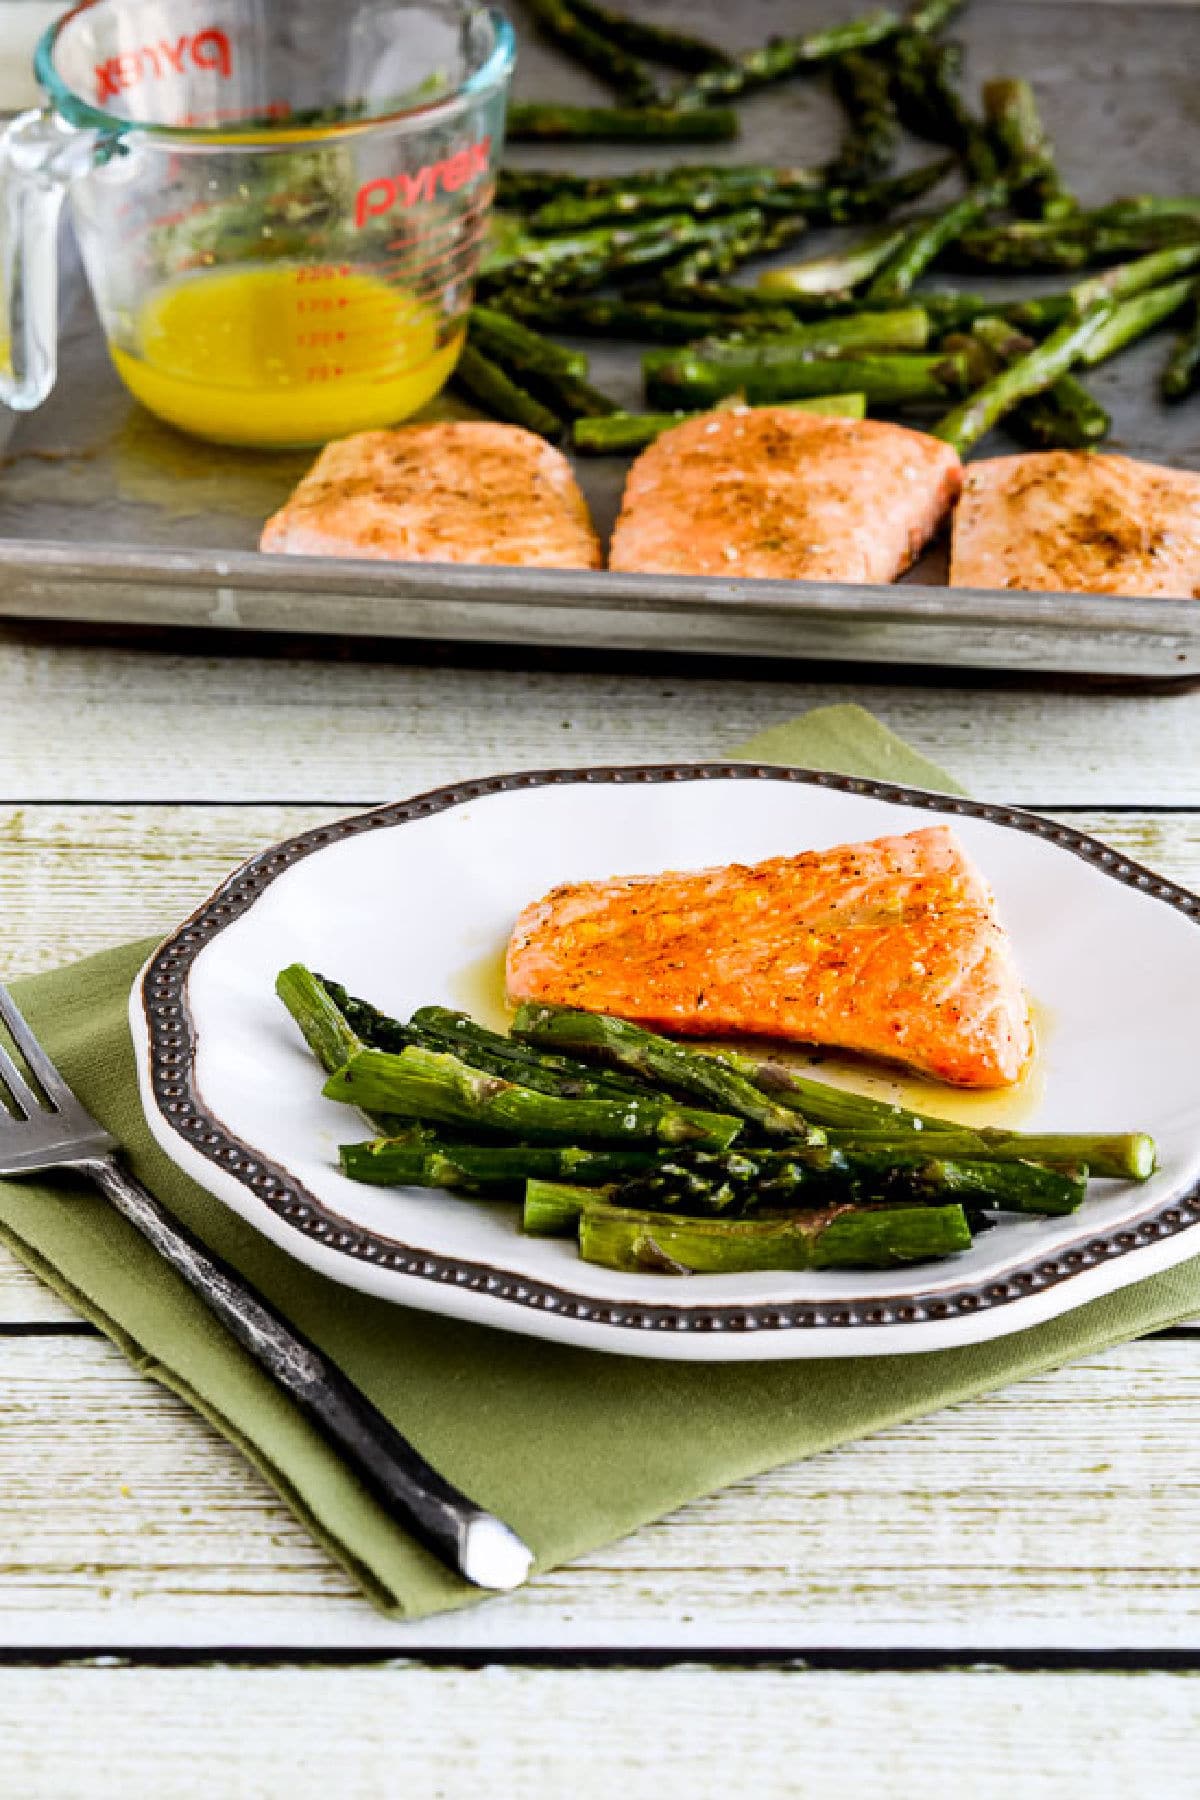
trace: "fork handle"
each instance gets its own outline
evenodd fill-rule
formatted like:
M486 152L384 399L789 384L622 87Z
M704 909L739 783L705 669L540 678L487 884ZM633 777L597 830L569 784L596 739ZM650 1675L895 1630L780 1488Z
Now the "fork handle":
M534 1558L528 1548L502 1521L481 1508L439 1475L322 1351L298 1331L244 1279L169 1215L152 1194L113 1157L98 1157L80 1165L115 1206L214 1313L249 1354L293 1400L318 1431L343 1456L375 1498L445 1564L479 1587L508 1590L521 1584Z

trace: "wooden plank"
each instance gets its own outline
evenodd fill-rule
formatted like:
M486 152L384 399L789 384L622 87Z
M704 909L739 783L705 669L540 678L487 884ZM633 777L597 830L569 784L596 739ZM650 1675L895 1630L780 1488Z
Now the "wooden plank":
M968 1792L974 1800L1119 1799L1152 1791L1156 1800L1188 1800L1195 1794L1195 1731L1200 1718L1200 1680L1190 1675L1041 1674L951 1671L915 1675L816 1671L662 1670L433 1669L402 1665L347 1669L12 1669L0 1688L0 1722L11 1789L33 1800L94 1800L100 1770L104 1792L177 1800L203 1790L248 1800L280 1795L371 1800L384 1792L472 1800L480 1792L634 1800L726 1800L732 1790L774 1798L834 1792L918 1793L940 1800Z
M150 1385L99 1338L0 1338L3 1478L0 1482L0 1645L12 1646L289 1646L296 1650L542 1649L803 1650L924 1646L974 1654L1022 1647L1196 1649L1200 1643L1200 1485L1190 1446L1200 1439L1200 1368L1193 1343L1150 1339L729 1488L534 1582L521 1594L411 1627L380 1619L236 1454L181 1403Z
M8 975L51 967L108 945L163 930L188 913L240 860L280 838L339 815L345 809L314 806L108 806L0 805L0 915L5 921L4 959ZM1091 813L1071 815L1070 822L1098 834L1128 854L1191 887L1200 886L1200 813Z
M351 805L381 801L464 776L527 766L708 757L816 705L850 700L864 705L982 796L1048 804L1200 804L1200 692L1155 697L858 683L832 679L729 680L700 675L574 674L517 670L178 656L159 652L32 644L0 631L0 799L326 800Z

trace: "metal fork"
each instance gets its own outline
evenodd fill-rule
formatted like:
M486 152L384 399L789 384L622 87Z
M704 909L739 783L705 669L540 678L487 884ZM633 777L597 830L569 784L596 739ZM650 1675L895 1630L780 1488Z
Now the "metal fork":
M202 1300L355 1471L367 1489L434 1554L477 1586L506 1591L523 1583L533 1560L531 1551L502 1521L473 1503L438 1474L332 1362L246 1281L176 1222L118 1160L119 1145L82 1107L30 1030L7 990L0 984L0 1016L41 1093L37 1092L0 1039L0 1176L17 1177L66 1168L87 1176Z

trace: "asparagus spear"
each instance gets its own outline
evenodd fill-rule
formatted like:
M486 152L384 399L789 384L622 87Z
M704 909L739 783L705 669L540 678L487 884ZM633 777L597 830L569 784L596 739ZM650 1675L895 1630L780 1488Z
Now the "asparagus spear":
M564 0L526 0L541 35L556 43L575 60L611 86L621 101L632 107L654 106L658 99L657 89L646 67L611 37L584 21L575 8Z
M1200 220L1149 218L1111 225L1097 221L1094 215L1078 214L1064 221L1023 220L964 234L957 252L968 264L1000 270L1080 268L1127 256L1135 256L1174 244L1193 244L1200 235Z
M527 295L517 293L510 297L500 296L496 303L521 318L572 334L673 343L690 343L703 336L739 331L749 334L773 330L790 331L796 322L793 313L783 308L738 314L698 311L657 301L587 296Z
M998 1128L971 1129L947 1122L917 1134L882 1130L878 1135L860 1128L828 1129L829 1147L862 1152L873 1151L889 1159L896 1151L970 1163L1017 1162L1046 1165L1056 1169L1085 1166L1091 1177L1144 1181L1155 1171L1157 1158L1154 1140L1146 1133L1038 1133L1008 1132ZM914 1138L921 1150L914 1152Z
M616 1203L641 1210L699 1217L745 1217L776 1211L810 1210L833 1204L943 1204L954 1199L995 1210L1058 1216L1078 1209L1087 1181L1079 1169L1044 1169L1018 1160L984 1162L933 1157L901 1148L857 1152L663 1155L651 1151L605 1150L574 1146L457 1143L408 1135L339 1146L339 1164L347 1178L382 1187L413 1186L502 1195L525 1183L569 1183L577 1214L601 1186L611 1190Z
M339 1165L348 1178L377 1187L413 1186L482 1192L518 1188L527 1180L566 1181L587 1184L580 1190L594 1197L595 1187L629 1180L655 1165L658 1159L653 1151L607 1150L547 1145L478 1145L439 1141L431 1145L415 1145L393 1138L339 1146Z
M1003 79L986 82L983 88L984 113L1000 152L1005 175L1018 206L1045 220L1067 218L1079 209L1076 200L1064 189L1055 163L1053 147L1045 132L1032 86L1025 80Z
M876 1150L855 1146L844 1151L850 1177L861 1194L885 1197L891 1193L943 1199L955 1194L987 1209L1057 1217L1076 1211L1084 1199L1089 1171L1088 1165L1068 1163L1050 1169L1022 1159L973 1159L964 1154L955 1158L942 1140L917 1151L885 1146Z
M1021 402L1011 415L1012 429L1024 440L1046 448L1088 448L1104 440L1112 427L1109 415L1074 376L1067 373L1042 393ZM1004 319L983 317L971 327L974 338L992 358L983 371L982 380L991 379L1001 368L1027 354L1033 347L1032 342Z
M737 56L731 66L702 72L694 82L670 95L670 103L682 112L719 100L736 98L748 92L786 79L830 59L882 42L897 32L900 22L896 14L887 8L868 13L859 19L797 37L773 39L762 48Z
M861 1144L869 1141L933 1143L933 1139L958 1138L970 1129L960 1124L803 1076L784 1064L725 1048L721 1054L757 1085L782 1103L793 1105L810 1122L825 1127L831 1136L843 1132ZM1038 1160L1036 1146L1048 1147L1047 1161L1085 1162L1093 1175L1142 1180L1154 1171L1156 1153L1153 1140L1145 1134L1039 1134L1034 1136L985 1127L970 1130L971 1157L984 1157L993 1148Z
M679 1210L693 1216L738 1216L770 1210L795 1210L837 1202L872 1204L890 1200L926 1204L960 1198L989 1209L1044 1215L1060 1215L1076 1211L1086 1192L1086 1169L1076 1164L1052 1169L1021 1160L955 1158L932 1142L928 1148L889 1144L878 1148L824 1147L761 1151L752 1148L724 1154L690 1153L659 1159L625 1181L616 1194L618 1203L646 1210Z
M319 978L301 964L295 963L282 970L276 979L276 993L298 1025L306 1043L327 1073L334 1073L362 1048L362 1041Z
M966 370L962 357L903 354L865 356L814 356L811 347L789 348L785 340L769 339L742 347L732 346L716 359L694 350L675 353L647 369L647 396L651 406L668 410L680 402L696 407L710 406L731 393L739 393L750 403L765 404L812 395L845 392L865 394L868 407L939 401L965 384Z
M711 312L744 313L745 307L768 314L774 330L781 307L802 321L853 311L890 310L888 303L879 304L841 290L807 293L773 292L765 286L752 289L702 282L693 285L689 297ZM914 298L928 314L935 336L971 324L976 318L999 309L995 298L959 291L923 292ZM1053 322L1072 315L1070 300L1061 296L1061 310ZM726 323L726 330L746 328ZM899 227L894 236L899 241Z
M594 1070L585 1064L533 1050L499 1033L492 1032L459 1013L440 1007L421 1008L408 1025L399 1023L326 977L309 977L318 983L355 1035L355 1046L385 1050L398 1055L410 1046L457 1055L476 1069L548 1094L566 1098L594 1099L652 1092L631 1078Z
M747 209L697 224L692 241L692 247L670 264L669 274L672 282L684 287L699 276L711 273L727 274L750 257L764 252L766 245L764 217L759 209ZM807 228L802 220L799 229Z
M772 334L748 342L737 336L703 340L694 346L696 352L720 361L729 358L738 359L743 356L803 354L824 355L850 350L924 350L931 338L930 317L919 304L900 308L856 311L805 323L795 322L787 333ZM671 356L672 352L647 352L646 359Z
M784 308L793 316L800 310L799 305L788 301L786 296L770 299L753 288L707 279L698 278L683 285L669 268L648 280L631 284L624 289L624 297L633 302L643 302L724 314L746 315L764 313L776 319ZM849 310L849 302L839 295L832 303L821 299L813 303L812 311L821 316L830 311Z
M935 335L973 325L976 320L997 310L997 302L992 298L966 292L953 291L945 293L923 292L915 297L930 318L931 328Z
M814 1269L844 1267L884 1267L945 1256L971 1246L971 1232L962 1206L849 1209L832 1208L792 1219L736 1221L669 1218L593 1202L582 1213L578 1232L582 1259L628 1272L729 1273L761 1269Z
M1092 448L1105 441L1112 429L1112 417L1075 376L1069 374L1062 377L1043 393L1022 402L1013 415L1013 429L1022 440L1036 448Z
M634 1023L613 1017L564 1007L527 1003L519 1007L512 1023L512 1036L540 1047L562 1051L628 1072L683 1096L698 1099L750 1121L769 1136L823 1143L825 1134L808 1130L798 1112L773 1101L718 1055L703 1055Z
M587 355L555 344L506 312L477 304L472 307L468 316L469 337L479 350L517 377L546 373L582 378L588 373Z
M973 182L984 184L996 181L1000 169L982 122L967 107L956 85L961 56L956 45L933 42L929 35L908 31L897 38L892 46L893 92L898 113L905 126L919 137L953 147L962 158Z
M1115 265L1104 272L1076 284L1070 291L1070 298L1077 312L1081 312L1093 301L1099 299L1125 300L1159 286L1200 266L1200 242L1169 246L1128 263Z
M423 1026L410 1031L410 1041L420 1048L455 1055L477 1070L555 1097L578 1099L621 1098L635 1091L645 1097L649 1091L643 1086L635 1089L632 1083L621 1084L582 1064L571 1064L562 1058L560 1068L549 1058L521 1053L522 1047L500 1039L513 1053L493 1048L486 1042L453 1032L443 1032ZM389 1048L393 1046L377 1043L370 1047ZM406 1046L395 1046L399 1053Z
M1092 367L1107 359L1171 318L1188 304L1196 292L1195 282L1189 278L1149 290L1119 304L1090 339L1079 358L1084 367Z
M996 312L1007 321L1023 330L1038 332L1047 331L1077 316L1078 309L1071 292L1003 303L987 310Z
M845 1129L892 1130L899 1133L944 1128L946 1121L804 1076L782 1062L756 1057L726 1046L720 1051L724 1058L771 1096L795 1108L813 1123Z
M661 413L617 413L602 419L585 419L576 421L573 432L573 447L582 454L604 454L627 453L643 449L668 429L691 418L706 416L702 411ZM866 414L866 398L860 394L835 394L779 403L786 409L862 419Z
M501 368L468 343L463 346L452 377L453 384L493 417L537 433L552 442L557 442L563 432L563 421L525 389L519 385Z
M673 29L665 28L594 3L594 0L569 0L571 11L587 26L602 33L613 43L630 52L687 72L697 72L729 66L732 60L726 52L705 40Z
M919 277L933 264L944 249L955 242L1001 200L1003 190L995 187L975 190L939 213L912 226L889 258L882 265L867 290L867 298L876 303L897 301L907 295Z
M324 1094L370 1110L378 1108L438 1123L509 1131L534 1142L655 1142L728 1148L741 1129L740 1119L637 1097L576 1100L547 1095L471 1067L455 1056L412 1047L398 1055L367 1048L360 1051L326 1081Z
M1068 221L1047 231L1042 222L1021 221L1016 223L966 233L958 242L956 260L991 270L1040 270L1083 269L1095 260L1093 231L1089 226Z
M508 141L675 142L705 142L731 140L738 135L737 115L732 109L714 107L629 109L574 106L550 102L511 103L505 124Z
M357 1028L357 1021L349 1018L339 1002L338 994L331 993L324 980L297 962L282 970L276 981L276 992L299 1027L306 1042L326 1072L332 1074L363 1048L363 1040ZM379 1132L391 1136L403 1133L407 1142L419 1142L421 1128L388 1112L376 1111L368 1115Z
M620 175L586 175L560 169L545 170L502 168L497 177L496 205L525 209L544 205L559 199L607 199L635 194L647 188L654 190L666 183L677 186L727 182L735 195L742 191L747 180L766 186L817 179L817 172L768 164L682 164L665 170L657 164Z
M806 210L798 208L794 213L766 215L756 241L746 247L739 260L745 260L748 255L772 255L788 247L810 229L811 220Z
M665 262L682 252L718 260L728 247L738 255L744 243L755 243L762 229L763 217L757 208L744 208L715 218L695 219L682 215L648 222L639 234L636 228L629 228L628 242L619 235L610 264L610 271L620 275L623 271Z
M1161 378L1161 390L1164 400L1174 403L1186 398L1200 386L1200 299L1193 303L1190 321L1177 340Z
M672 180L665 175L655 187L619 188L596 195L567 195L551 198L533 212L528 221L531 231L547 234L572 232L619 219L685 211L699 214L727 209L730 204L730 186L712 179L694 183ZM752 201L757 197L757 183L747 183L745 191Z
M764 251L784 248L787 233L801 233L806 223L816 225L837 225L872 219L887 219L897 209L924 196L943 180L953 165L953 159L941 159L894 177L851 185L814 185L805 180L780 181L764 188L756 198L756 204L767 216L760 245Z
M1090 216L1098 224L1124 224L1155 219L1165 221L1200 221L1200 196L1142 195L1121 197L1092 212Z
M632 221L626 225L611 225L571 234L527 240L511 250L504 262L493 262L488 270L494 280L532 284L594 285L627 270L663 263L698 246L718 245L742 232L759 230L763 215L751 208L714 218L695 219L683 213Z
M511 207L522 209L538 206L559 197L586 194L589 184L588 177L560 170L536 170L505 167L499 170L496 177L495 203L498 208Z
M829 185L822 172L754 165L739 168L667 172L656 183L611 181L598 191L557 196L540 205L528 221L533 232L551 234L583 229L617 219L685 211L698 215L755 205L787 210L811 194L818 194Z
M833 88L847 116L848 128L830 174L836 181L853 184L881 175L890 167L896 156L899 125L887 70L880 61L859 51L851 51L835 59L831 66Z
M1049 387L1080 360L1088 346L1113 314L1112 302L1098 301L1089 306L1080 318L1062 325L1025 357L1013 363L933 426L933 434L952 444L963 455L1022 400Z
M399 1053L419 1040L409 1027L366 1001L349 994L344 986L321 974L315 974L312 978L341 1013L362 1044Z
M772 298L846 296L885 265L906 239L907 231L905 227L885 226L873 230L849 245L805 262L764 272L758 278L757 291Z
M801 212L814 224L836 225L871 219L887 220L898 209L923 197L942 182L953 167L953 159L938 159L902 174L877 181L841 186L829 186L806 191L800 188L787 191L780 200L780 207Z
M526 1184L522 1218L522 1229L526 1234L538 1236L577 1237L580 1219L585 1205L608 1195L606 1190L598 1194L597 1189L531 1178Z
M602 417L620 411L618 403L598 389L574 375L559 373L542 372L529 378L540 397L550 403L558 415L570 422L585 418Z
M826 179L820 169L774 163L683 163L664 168L657 162L620 174L585 175L561 170L503 170L502 176L516 184L516 195L522 205L545 203L555 198L600 198L609 199L663 186L692 186L728 182L735 197L743 192L747 182L765 188L813 185Z
M915 0L905 18L905 31L932 37L941 31L963 4L963 0Z
M575 1058L540 1049L484 1027L464 1013L432 1004L415 1011L407 1031L420 1033L425 1046L448 1050L470 1064L543 1092L576 1098L597 1098L632 1094L654 1097L654 1090L632 1074L599 1069ZM364 1042L379 1048L393 1048L365 1031L361 1032Z

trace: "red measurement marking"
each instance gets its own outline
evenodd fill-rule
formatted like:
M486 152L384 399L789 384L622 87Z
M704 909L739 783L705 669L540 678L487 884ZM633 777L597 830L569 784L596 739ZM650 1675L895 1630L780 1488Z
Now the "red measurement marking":
M347 264L337 265L308 265L295 270L295 278L298 283L318 281L327 281L344 280L352 274L351 266Z
M453 193L489 171L490 139L486 138L446 159L424 166L411 175L406 173L376 178L365 183L359 189L356 197L355 218L360 229L372 218L385 214L397 206L406 208L434 200L440 187L445 193Z
M183 76L189 67L216 72L222 79L229 79L233 73L232 50L227 33L213 26L191 34L183 34L174 41L164 38L110 58L95 66L96 99L99 104L148 79L158 80L173 73Z

